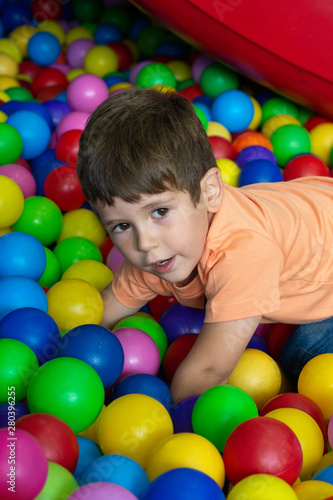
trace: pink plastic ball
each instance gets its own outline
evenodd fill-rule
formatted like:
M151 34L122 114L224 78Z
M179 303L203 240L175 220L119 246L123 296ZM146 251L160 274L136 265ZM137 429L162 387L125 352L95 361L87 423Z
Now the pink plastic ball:
M103 79L96 75L90 74L82 74L71 81L68 86L67 91L67 101L69 105L73 110L91 113L109 96L109 90L107 85Z
M85 111L72 111L64 116L60 121L56 129L56 134L57 140L65 132L75 129L78 130L84 130L87 120L91 114Z
M94 482L93 484L91 483L84 485L80 487L67 498L67 500L124 500L138 500L136 496L131 492L125 488L115 483L103 482Z
M328 426L328 437L329 443L332 449L333 447L333 415L332 415L329 421Z
M37 187L36 182L32 173L24 167L20 165L16 164L5 164L0 167L0 174L10 178L16 182L19 186L23 192L24 198L35 196L37 191Z
M20 429L15 429L14 436L10 436L7 427L0 430L0 491L2 500L33 500L40 492L43 488L48 474L48 464L46 456L42 447L38 440L30 434ZM14 490L10 490L9 487L14 487Z
M107 257L106 264L109 269L115 274L124 259L122 255L116 247L113 247L110 251Z
M154 375L157 375L160 365L160 356L158 347L154 340L145 332L139 329L131 327L123 327L112 330L119 340L123 348L124 354L124 363L123 370L120 377L121 378L131 374L142 373Z
M71 43L68 47L66 54L67 62L72 68L78 68L82 69L84 65L84 59L87 53L90 49L96 45L94 41L90 39L77 39Z

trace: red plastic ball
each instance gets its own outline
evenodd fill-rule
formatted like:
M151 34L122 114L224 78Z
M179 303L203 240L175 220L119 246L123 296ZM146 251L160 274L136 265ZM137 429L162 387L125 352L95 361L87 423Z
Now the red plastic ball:
M179 93L184 97L191 101L195 98L204 95L204 94L199 85L195 84L194 85L190 85L181 90Z
M35 437L41 445L45 453L47 460L57 463L73 473L78 463L79 451L79 445L75 434L68 424L58 417L47 413L32 413L23 416L16 421L16 427L27 432Z
M268 354L277 362L282 348L290 336L295 330L299 326L293 324L275 323L272 327L267 340Z
M300 155L293 158L287 163L283 172L283 177L284 181L292 180L292 179L309 176L330 176L330 171L326 164L322 160L316 156L311 154L303 154L305 155Z
M20 157L21 158L18 158L15 162L15 164L18 164L24 167L30 172L31 172L31 168L28 162L24 159Z
M234 160L236 155L236 151L232 143L225 138L220 136L210 136L208 138L213 150L213 154L216 159L226 158L227 159Z
M171 381L178 367L185 358L190 351L196 340L199 334L195 334L185 334L179 337L170 344L167 349L163 361L163 368L165 376L168 382L172 382Z
M130 48L124 43L119 41L115 41L113 42L109 42L107 45L114 50L118 58L119 63L118 64L118 71L123 71L128 69L132 63L133 61L133 57Z
M311 131L312 129L318 125L323 123L327 123L331 122L329 119L322 116L317 115L313 115L308 119L304 125L304 129L305 127L307 131Z
M103 260L103 263L106 264L107 260L107 258L111 249L112 249L114 245L110 237L111 236L107 236L99 248L101 252Z
M39 92L47 87L59 86L64 90L68 85L68 81L65 74L61 71L55 68L47 67L40 70L35 77L31 85L31 91L35 97L36 97Z
M47 20L52 20L56 21L61 19L63 13L64 5L62 0L32 0L31 7L31 12L33 17L37 22L41 22Z
M149 307L152 314L157 321L158 321L163 312L170 306L176 303L178 301L172 296L163 296L159 295L153 299L149 302Z
M49 100L53 100L60 94L66 90L65 87L64 87L56 85L52 86L46 87L40 90L35 96L37 100L43 103Z
M298 477L302 467L302 449L299 441L294 432L284 423L274 419L263 417L254 417L239 424L227 438L223 453L223 458L227 477L233 485L250 475L263 473L273 475L282 479L291 485L295 482Z
M59 160L64 162L69 165L76 166L78 160L79 140L83 130L72 129L63 133L59 138L56 144L55 149L56 158Z
M19 73L20 75L24 75L34 80L34 79L40 71L41 70L41 66L34 62L29 60L25 60L20 63L19 68Z
M82 206L85 200L79 181L77 177L75 167L68 165L62 165L51 171L47 176L44 183L44 190L45 196L53 201L63 211L67 211L74 210Z

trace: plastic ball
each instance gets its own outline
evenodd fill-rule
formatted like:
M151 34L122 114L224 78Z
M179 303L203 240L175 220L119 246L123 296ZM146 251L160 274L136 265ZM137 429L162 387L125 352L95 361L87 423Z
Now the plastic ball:
M17 309L28 307L36 308L46 312L48 311L48 304L45 293L40 285L34 280L21 276L11 276L0 279L0 320L7 314Z
M22 342L9 338L0 338L0 370L2 385L0 392L0 403L9 402L9 392L11 392L14 398L13 401L19 401L26 397L28 384L31 378L38 368L39 367L37 358L32 349Z
M159 323L167 336L168 344L170 344L176 339L182 335L190 333L200 333L203 326L204 318L204 311L200 309L189 307L177 303L173 304L164 311L159 320Z
M211 111L213 120L217 121L226 127L231 133L238 132L245 130L252 121L254 114L254 106L249 96L240 90L227 90L216 97L213 103Z
M295 117L291 115L287 114L279 114L267 119L267 120L261 128L261 132L266 138L270 139L275 130L276 130L280 127L288 124L292 124L301 126L301 122Z
M296 481L301 471L302 465L302 448L294 432L284 423L276 420L262 417L256 417L245 421L238 425L229 436L224 447L223 458L228 479L234 485L243 479L254 474L267 473L282 479L291 485Z
M0 53L0 74L16 77L14 76L17 76L19 67L17 62L15 61L13 57L8 54L4 53Z
M297 500L310 500L314 499L319 500L330 500L333 495L333 486L326 482L318 480L307 480L296 484L292 487L297 496Z
M193 334L185 334L175 339L168 347L165 353L163 360L163 371L168 382L172 383L171 382L176 371L179 366L189 353L198 337L198 334L192 333Z
M93 487L89 484L81 486L73 493L67 497L66 496L67 500L96 500L97 497L100 500L107 500L111 499L120 500L139 500L135 495L125 488L117 484L101 481L93 484Z
M149 481L146 473L142 467L133 459L124 455L116 454L109 454L97 458L84 470L79 479L80 485L89 484L94 484L100 481L107 483L113 483L119 485L133 493L137 498L145 498L145 496L149 486Z
M114 50L107 46L97 45L88 50L84 59L84 64L83 68L86 72L97 76L102 78L109 73L118 70L118 64L119 66L118 58Z
M45 31L51 33L57 37L62 46L65 42L65 30L63 26L59 23L53 20L46 20L38 23L38 31Z
M67 357L61 357L49 361L40 367L33 375L28 386L27 399L29 408L32 413L36 412L47 413L57 416L66 422L76 434L92 424L99 414L103 405L104 399L104 390L102 382L100 378L94 369L86 363L78 359Z
M152 318L138 315L133 315L135 316L130 316L118 322L114 327L116 329L123 327L132 327L143 331L149 335L153 339L157 346L160 354L160 360L162 361L167 348L168 342L166 334L163 328L157 321Z
M270 139L273 147L274 153L280 166L284 167L291 159L299 154L310 153L311 149L311 143L310 136L306 129L297 125L289 124L278 128L272 135Z
M120 342L122 346L124 354L124 363L121 378L136 373L144 373L156 376L160 367L160 356L158 348L155 342L146 332L134 327L115 327L113 331Z
M328 439L331 447L332 449L333 441L333 417L331 416L330 420L329 418L327 433L328 431Z
M237 155L234 161L241 169L249 162L255 160L267 160L276 164L277 164L276 158L273 152L269 149L263 146L257 145L252 145L254 146L249 146L242 149Z
M296 494L291 486L283 480L270 474L256 474L245 478L232 488L228 496L228 500L240 500L240 498L246 498L246 500L265 500L269 498L271 500L281 500L282 498L285 500L298 500L299 498Z
M258 411L255 403L251 396L241 389L230 385L216 386L205 391L199 398L194 407L192 415L192 423L194 432L203 436L208 439L222 452L226 441L233 430L242 422L251 418L258 416Z
M205 500L209 498L211 500L224 500L225 496L216 482L208 475L198 470L188 467L180 467L165 472L153 480L150 485L146 496L146 500L166 500L169 498L176 500Z
M0 272L0 278L16 275L17 276L23 276L38 281L45 269L46 265L46 256L44 248L37 238L26 233L20 232L13 232L3 235L0 239L0 259L1 263Z
M243 186L256 183L269 182L280 182L283 180L283 176L277 164L271 161L262 159L254 160L249 162L241 169L239 177L239 187Z
M89 324L85 324L74 328L68 331L62 338L59 344L59 353L60 357L71 357L80 359L88 364L95 369L101 379L105 389L111 387L118 379L122 373L124 362L124 352L121 344L118 338L109 330L99 325Z
M61 165L50 172L45 179L44 188L45 196L53 201L63 211L68 211L77 209L85 203L85 197L82 192L81 186L77 176L75 166L69 165Z
M49 314L39 309L29 307L14 310L2 318L0 322L0 338L12 338L24 343L34 352L38 360L39 364L41 364L52 359L58 355L58 348L61 337L59 330L55 322Z
M176 303L177 303L177 300L172 296L167 296L157 295L156 297L149 301L148 305L151 312L156 321L159 321L162 315L167 308Z
M61 419L53 415L45 413L32 413L22 417L16 421L16 428L27 432L35 437L42 446L45 454L48 461L55 462L69 470L70 472L74 472L78 461L79 452L79 448L76 436L71 428Z
M56 142L55 149L56 158L61 161L65 162L65 163L75 167L77 163L78 159L79 141L83 130L77 130L73 129L63 133Z
M84 59L87 53L90 49L97 44L93 40L85 38L79 38L70 43L67 49L66 55L68 64L73 68L78 68L83 69Z
M6 176L0 175L0 227L2 228L12 226L21 216L24 209L24 196L22 191L18 184L13 180Z
M72 236L74 237L69 237L59 242L54 249L54 253L59 260L61 267L61 272L62 274L72 265L77 262L84 260L95 260L102 263L102 256L100 251L98 247L91 241L86 238L81 237L77 236Z
M75 327L87 324L100 324L103 316L103 312L104 308L102 299L97 289L92 285L85 281L77 279L68 279L56 283L47 293L47 298L49 306L49 314L55 321L60 329L71 329Z
M239 178L241 170L235 162L229 159L225 158L217 159L216 163L221 173L222 181L227 184L236 187L238 187L239 182Z
M83 260L73 264L62 274L61 279L80 279L86 281L95 287L99 291L103 290L113 279L113 274L109 268L104 264L100 262L93 260Z
M52 100L47 100L43 102L43 106L48 110L51 116L52 122L52 124L51 131L54 132L56 128L62 119L63 118L69 113L73 111L67 103L60 101L50 99Z
M311 477L314 480L322 481L330 484L333 485L333 465L330 465L322 469Z
M51 200L42 196L33 196L25 200L23 211L20 217L18 218L13 227L14 231L19 231L28 233L37 238L44 246L48 246L56 241L61 231L63 219L61 211L55 203Z
M44 20L48 20L48 19L56 21L62 17L64 11L64 7L62 3L58 0L54 3L50 4L49 0L32 0L31 5L31 12L33 17L40 18Z
M54 63L59 56L61 52L61 44L57 37L51 33L45 31L41 31L32 35L29 40L27 46L27 53L30 59L38 64L45 66Z
M224 464L221 455L213 444L205 438L199 435L192 433L179 433L167 437L155 446L149 457L146 469L149 480L152 481L157 477L169 470L181 467L190 467L206 474L214 480L222 488L224 484L225 476Z
M141 88L147 88L151 87L155 85L167 85L171 87L176 88L176 80L174 74L170 68L166 65L162 63L155 62L151 62L142 68L139 72L136 78L136 85Z
M321 123L316 126L310 130L311 148L311 152L320 158L326 165L330 165L330 155L333 145L333 123Z
M167 384L159 378L150 374L140 373L137 373L126 376L117 382L113 389L112 396L112 400L128 394L143 394L152 397L161 403L169 411L173 408L174 404L170 390Z
M52 251L48 247L44 247L46 255L46 267L44 273L38 281L40 285L45 287L50 288L57 282L60 280L61 275L61 271L60 264L58 259Z
M233 145L230 141L223 137L219 136L210 135L208 139L212 147L213 154L216 159L225 158L232 160L236 157L236 152Z
M302 447L303 459L302 468L299 477L303 480L307 478L309 474L313 473L320 461L324 452L324 439L321 431L315 420L306 413L301 410L293 408L279 408L266 414L265 418L274 418L288 425L295 433Z
M135 460L145 469L149 458L153 449L165 438L172 435L173 431L173 427L170 415L163 405L156 400L148 396L140 394L129 394L112 401L106 408L102 414L99 427L99 444L104 454L119 453L127 456Z
M216 97L222 93L228 90L237 89L239 82L239 78L236 72L222 64L218 62L213 63L208 65L202 72L200 78L200 85L204 93L212 97Z
M191 68L192 76L194 80L196 83L200 83L200 79L203 71L207 67L215 62L214 59L206 54L199 54L195 59L193 63Z
M21 189L24 197L25 198L36 195L37 185L36 187L36 182L31 172L21 165L13 163L15 164L7 164L0 166L0 175L10 178L16 182Z
M23 148L23 144L21 136L14 126L13 126L7 122L5 123L0 123L0 145L1 165L9 163L13 163L20 157Z
M76 479L78 479L86 467L92 463L95 459L103 455L98 445L92 440L86 437L79 435L76 436L77 440L79 449L79 454L78 461L77 465L73 474Z
M67 89L67 102L74 110L85 111L90 113L94 111L100 103L101 104L108 96L109 92L108 87L103 79L96 75L88 74L83 74L71 81Z
M194 406L200 394L196 394L198 395L189 396L185 398L181 401L171 410L170 414L173 422L174 428L174 433L185 432L193 432L192 419L192 414Z
M4 427L8 427L8 419L12 421L13 423L21 417L27 414L29 414L29 410L28 406L24 403L15 401L15 406L8 405L8 400L4 403L0 403L0 428ZM9 412L10 411L10 419L8 411ZM9 409L8 406L12 407Z
M280 390L282 381L282 377L280 369L278 365L274 359L266 353L257 349L246 348L236 366L230 375L228 380L228 384L241 388L251 396L255 402L259 410L272 398L278 394Z
M16 40L14 40L10 38L1 38L0 41L0 52L3 52L12 56L17 63L21 62L23 57L19 47L15 41ZM8 87L10 86L9 84Z
M6 123L16 129L19 133L22 139L23 147L21 154L22 158L29 160L30 159L35 158L44 152L48 146L51 136L50 128L44 118L38 114L31 111L24 110L20 111L17 111L10 115Z
M17 500L33 500L42 490L46 480L48 471L48 462L42 447L38 441L31 435L26 432L19 429L15 430L15 440L10 441L7 427L0 430L0 466L2 473L0 476L0 486L1 496L3 500L13 499L13 494ZM14 462L9 463L12 459Z
M272 97L264 102L262 105L262 124L265 124L270 118L281 115L289 115L296 118L298 117L298 110L296 104L287 99L280 97Z
M107 256L106 260L106 264L113 273L114 274L116 273L120 266L124 258L123 256L115 246L113 246Z
M246 131L238 136L233 142L234 147L237 154L243 149L250 146L258 145L263 146L272 151L273 151L273 147L270 141L261 133L257 131Z
M56 128L56 138L58 139L64 133L70 130L79 130L83 131L85 127L88 118L89 118L90 114L86 112L82 111L70 111L63 116L60 120ZM67 107L67 102L66 105Z
M69 237L82 237L89 240L99 247L101 246L107 235L107 233L96 214L88 209L81 208L67 212L63 217L63 223L62 230L57 241L58 243Z
M67 499L71 494L78 489L78 483L70 471L64 467L54 462L48 461L48 472L46 482L39 496L39 500L45 499L50 500L57 500L61 498ZM33 500L38 500L38 496L37 498Z
M301 371L298 381L298 392L308 397L317 404L323 413L324 416L327 422L333 413L333 402L331 396L333 384L333 354L327 353L315 357L308 362Z
M254 115L252 120L248 127L249 130L255 130L258 128L259 128L262 118L262 111L261 107L259 103L254 97L250 96L252 102L254 106Z

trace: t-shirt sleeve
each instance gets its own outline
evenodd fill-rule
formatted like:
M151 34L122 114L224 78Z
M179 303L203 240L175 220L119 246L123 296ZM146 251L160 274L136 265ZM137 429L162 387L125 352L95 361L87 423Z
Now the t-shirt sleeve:
M211 256L211 268L207 278L206 289L207 302L206 307L205 322L214 322L229 321L271 313L280 309L279 279L283 265L283 258L281 250L268 238L252 231L243 231L229 237L226 247Z
M128 261L124 260L115 275L112 281L112 289L115 296L120 303L129 308L141 308L149 301L158 295L173 295L168 286L168 283L164 282L157 277L151 274L143 272L131 265Z

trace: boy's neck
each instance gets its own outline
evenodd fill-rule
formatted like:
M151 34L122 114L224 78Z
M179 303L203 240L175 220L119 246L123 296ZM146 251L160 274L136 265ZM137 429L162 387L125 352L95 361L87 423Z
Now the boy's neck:
M176 283L176 286L179 287L183 287L187 285L192 282L194 278L198 275L198 271L196 266L193 271L191 273L186 279L181 282Z

